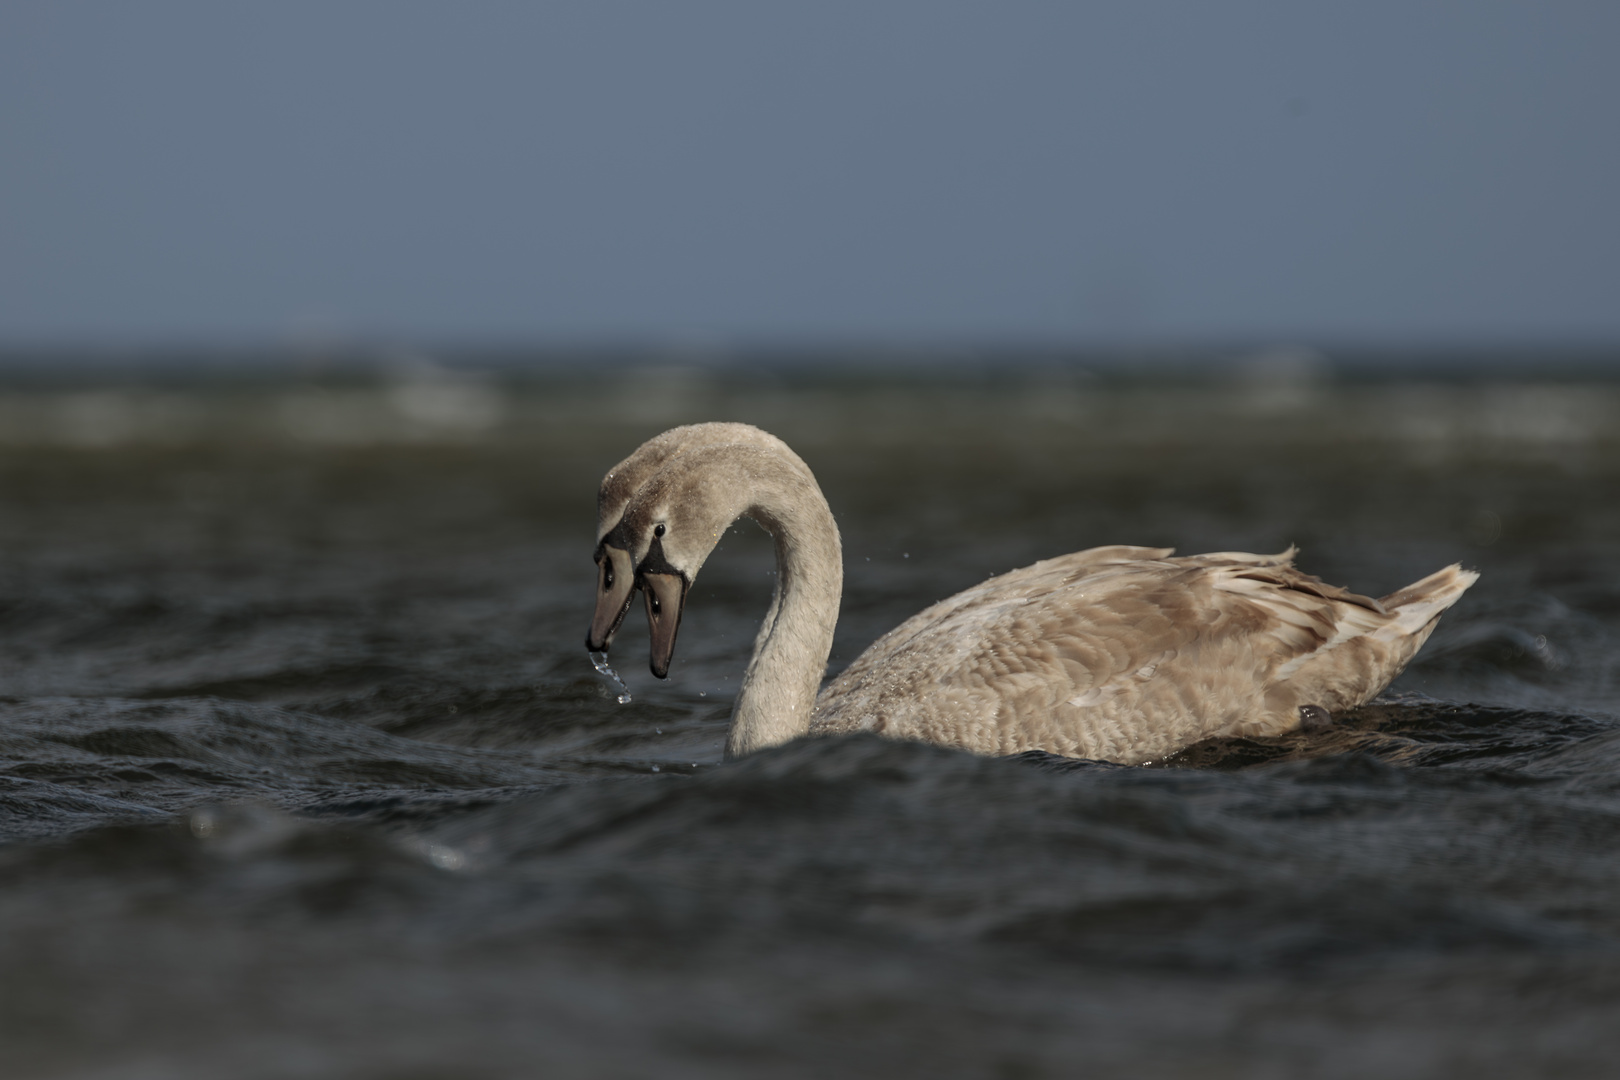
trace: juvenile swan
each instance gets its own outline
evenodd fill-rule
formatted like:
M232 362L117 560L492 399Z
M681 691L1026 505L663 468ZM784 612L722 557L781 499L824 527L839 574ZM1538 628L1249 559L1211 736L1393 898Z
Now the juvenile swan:
M833 639L842 586L841 542L832 514L810 470L777 439L747 425L696 425L659 436L607 474L599 503L598 600L586 647L606 651L638 586L646 593L653 674L666 678L682 612L695 576L725 530L742 515L753 518L776 539L777 587L734 706L726 755L739 756L807 734L867 731L997 755L1033 750L1122 762L1154 760L1210 736L1275 735L1368 701L1402 670L1433 630L1439 617L1479 576L1454 564L1379 600L1354 594L1292 569L1293 548L1274 557L1234 552L1172 558L1172 549L1110 546L1054 558L993 578L931 606L879 639L817 695Z

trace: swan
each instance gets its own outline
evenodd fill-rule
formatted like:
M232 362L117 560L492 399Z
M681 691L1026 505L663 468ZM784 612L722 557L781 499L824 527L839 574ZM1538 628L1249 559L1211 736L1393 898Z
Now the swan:
M997 756L1033 750L1122 763L1148 763L1211 736L1271 736L1320 722L1373 698L1409 663L1439 618L1479 576L1454 564L1378 600L1362 596L1293 569L1294 547L1273 556L1230 552L1176 558L1170 548L1107 546L1063 555L994 577L927 608L880 638L822 689L841 597L842 563L838 527L811 470L778 439L749 425L691 425L652 439L606 475L599 496L597 601L586 648L606 653L638 587L646 594L653 675L666 678L687 596L701 567L727 528L743 515L756 520L776 540L777 586L735 701L725 752L729 759L809 735L866 731Z

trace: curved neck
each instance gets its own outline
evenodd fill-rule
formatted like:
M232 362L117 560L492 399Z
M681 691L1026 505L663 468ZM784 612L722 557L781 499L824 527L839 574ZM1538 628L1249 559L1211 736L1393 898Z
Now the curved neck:
M806 733L831 649L841 597L842 563L840 538L834 518L819 488L807 473L781 483L765 484L746 495L748 506L741 515L753 518L774 537L777 557L776 589L735 703L726 751L729 758L786 742Z

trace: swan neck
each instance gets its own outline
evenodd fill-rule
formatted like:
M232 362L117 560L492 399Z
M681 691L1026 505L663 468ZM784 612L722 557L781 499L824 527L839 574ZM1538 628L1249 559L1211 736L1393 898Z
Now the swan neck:
M726 752L730 758L790 741L808 732L812 713L831 649L841 596L842 578L841 545L836 523L818 486L806 471L799 480L755 493L745 515L753 518L775 538L777 569L775 595L759 634L735 704Z

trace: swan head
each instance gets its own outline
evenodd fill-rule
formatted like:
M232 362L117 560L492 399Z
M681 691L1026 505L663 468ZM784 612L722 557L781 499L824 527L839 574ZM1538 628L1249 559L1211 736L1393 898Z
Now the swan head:
M728 527L746 513L762 517L756 502L761 493L785 485L804 487L813 483L801 461L784 457L772 447L754 441L697 446L669 459L637 491L599 545L601 574L597 608L588 645L605 647L629 607L631 596L620 568L633 567L634 585L644 592L650 635L650 667L656 678L667 678L686 599L696 576Z
M646 584L636 572L629 532L615 532L628 507L647 482L674 459L694 449L725 444L740 444L764 448L783 456L808 473L808 469L780 439L752 425L732 422L709 422L676 427L646 441L637 450L606 473L598 489L597 547L594 558L597 565L596 603L585 645L592 652L607 652L633 601L635 591ZM658 600L659 609L665 609L667 596ZM645 553L646 546L634 549ZM673 633L669 643L673 649Z
M734 515L716 530L708 547L679 552L684 570L675 570L666 559L671 547L683 547L678 538L666 547L656 521L646 520L655 501L667 529L672 505L686 508L681 536L692 534L692 517L701 517L701 488L713 465L714 453L699 453L724 447L748 447L770 453L808 476L810 469L781 439L751 424L709 423L674 427L648 440L606 474L596 492L596 609L585 637L585 648L598 654L608 651L635 599L635 591L653 586L660 592L645 594L650 624L654 631L653 673L666 679L687 588ZM659 664L659 630L667 630L663 664ZM625 524L631 506L640 502L637 520ZM650 567L641 567L649 552L655 552ZM686 581L678 590L674 578Z
M686 598L697 575L725 529L738 514L718 505L714 490L705 486L698 472L674 476L660 474L631 501L617 526L603 539L606 559L618 558L620 551L633 566L635 583L644 593L650 637L650 669L657 678L667 678ZM603 592L602 598L608 605L619 601ZM628 594L622 603L629 608Z

